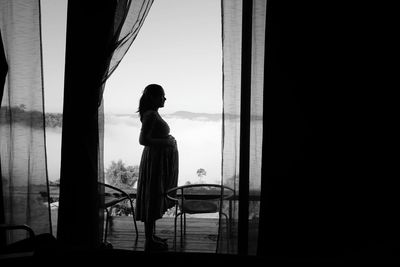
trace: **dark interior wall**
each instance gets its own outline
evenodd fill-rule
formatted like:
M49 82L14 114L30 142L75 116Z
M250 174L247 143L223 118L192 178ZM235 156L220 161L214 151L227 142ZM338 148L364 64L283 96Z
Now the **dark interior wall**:
M368 51L362 36L368 25L360 15L364 11L350 7L318 2L290 1L268 1L268 16L267 25L264 132L263 184L262 225L261 236L264 249L269 255L279 257L332 257L357 252L360 248L368 246L368 240L393 240L399 238L393 211L397 206L396 179L387 175L389 170L380 168L387 157L373 144L377 141L379 130L371 110L380 107L378 100L380 92L374 84L380 73L369 71L373 50Z

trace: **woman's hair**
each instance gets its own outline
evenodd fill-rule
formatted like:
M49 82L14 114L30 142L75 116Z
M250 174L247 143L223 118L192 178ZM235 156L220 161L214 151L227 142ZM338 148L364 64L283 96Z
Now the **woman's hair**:
M163 87L157 84L151 84L146 86L140 99L139 103L139 107L137 112L139 113L140 119L142 121L143 114L148 110L153 109L154 105L152 101L153 98L159 96L163 94Z

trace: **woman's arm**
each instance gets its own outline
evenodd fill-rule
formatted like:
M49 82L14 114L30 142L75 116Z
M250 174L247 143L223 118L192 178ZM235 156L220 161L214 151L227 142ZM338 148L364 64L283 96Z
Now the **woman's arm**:
M171 145L172 147L175 143L175 139L171 136L167 138L154 138L152 137L154 128L154 125L156 120L156 116L155 112L147 112L143 115L142 122L142 126L139 138L139 143L144 146L166 146Z

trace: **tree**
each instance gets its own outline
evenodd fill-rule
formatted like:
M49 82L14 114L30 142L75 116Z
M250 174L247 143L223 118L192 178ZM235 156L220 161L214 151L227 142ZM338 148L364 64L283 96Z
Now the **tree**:
M26 109L26 105L25 104L21 104L18 106L20 110L21 109L23 111L27 110Z
M206 173L205 169L201 168L199 168L196 173L197 173L198 177L201 178L202 178L202 177L207 175L207 171Z
M198 177L199 177L200 182L202 183L203 181L202 182L202 177L207 175L207 172L204 170L206 169L200 168L196 171Z
M131 189L135 183L138 179L139 171L139 166L125 166L125 163L122 162L122 160L118 160L118 162L112 161L110 165L106 170L105 175L105 179L107 183L113 186L123 189Z

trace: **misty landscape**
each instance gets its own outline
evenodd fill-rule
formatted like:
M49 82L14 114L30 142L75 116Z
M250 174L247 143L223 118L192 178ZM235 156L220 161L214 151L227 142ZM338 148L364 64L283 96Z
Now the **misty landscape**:
M221 114L200 113L196 113L184 111L180 111L170 114L160 114L169 125L171 130L171 134L177 139L179 154L179 184L201 182L220 183L221 175L221 139L222 119ZM140 164L140 159L143 147L139 143L139 138L141 123L137 113L133 114L105 114L104 137L104 169L106 170L112 163L121 160L127 166L136 166ZM61 156L61 136L62 114L58 113L46 113L46 133L49 181L55 181L59 179L59 172ZM205 169L205 174L198 176L197 169Z

